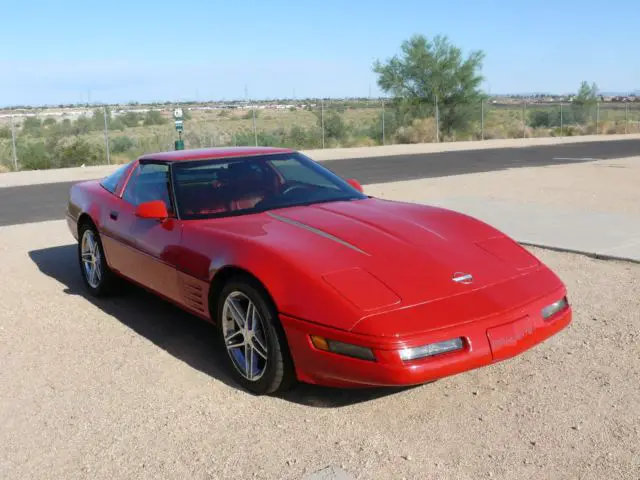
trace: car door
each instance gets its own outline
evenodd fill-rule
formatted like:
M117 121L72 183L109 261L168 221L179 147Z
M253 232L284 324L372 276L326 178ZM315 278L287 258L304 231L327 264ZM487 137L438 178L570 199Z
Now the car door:
M120 255L119 266L121 273L136 282L174 301L182 301L177 279L176 263L182 232L181 223L176 217L170 191L169 165L162 162L145 162L139 164L133 172L122 194L120 201L111 211L107 212L105 224L108 230L115 231L121 248L127 252ZM164 221L137 217L135 213L138 206L142 203L161 199L167 207L170 216Z

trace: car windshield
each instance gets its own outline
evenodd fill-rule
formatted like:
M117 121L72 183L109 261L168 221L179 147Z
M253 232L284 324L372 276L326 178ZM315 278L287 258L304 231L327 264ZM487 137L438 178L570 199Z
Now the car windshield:
M172 166L172 174L177 206L181 218L186 219L208 218L253 213L275 209L335 201L343 201L368 198L343 179L300 153L285 153L246 157L234 159L223 159L176 162Z

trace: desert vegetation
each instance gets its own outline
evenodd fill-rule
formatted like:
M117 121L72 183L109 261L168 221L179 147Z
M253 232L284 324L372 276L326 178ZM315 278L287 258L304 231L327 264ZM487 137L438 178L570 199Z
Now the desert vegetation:
M184 113L184 139L186 148L238 145L284 146L301 149L387 145L392 144L621 133L640 133L640 102L603 102L596 86L583 82L569 101L561 103L530 102L526 99L516 102L486 95L480 87L483 78L480 74L484 54L477 50L466 56L445 37L438 36L431 40L417 34L403 43L399 54L385 61L376 61L373 66L385 98L284 100L268 102L196 103L181 105ZM78 114L78 107L23 108L6 111L0 121L0 171L56 168L126 162L143 153L172 149L177 136L172 117L174 105L168 102L160 105L93 106Z

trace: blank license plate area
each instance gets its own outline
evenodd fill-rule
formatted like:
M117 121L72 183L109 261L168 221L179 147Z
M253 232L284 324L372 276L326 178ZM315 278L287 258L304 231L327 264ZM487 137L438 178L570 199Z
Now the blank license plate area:
M511 357L519 353L528 339L533 333L533 322L530 316L526 316L507 324L487 329L487 335L494 360L498 360Z

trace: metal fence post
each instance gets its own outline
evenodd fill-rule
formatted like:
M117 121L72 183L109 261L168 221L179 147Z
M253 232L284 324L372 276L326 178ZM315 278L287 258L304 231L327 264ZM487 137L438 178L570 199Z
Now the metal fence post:
M440 127L439 123L440 123L439 109L438 102L438 97L436 93L435 98L435 105L436 135L436 143L440 143L440 131L439 127Z
M595 135L598 135L599 129L599 124L600 106L600 102L597 102L596 105L596 124Z
M256 124L255 105L252 105L253 128L254 134L255 145L256 147L258 146L257 129Z
M105 144L106 152L107 164L111 165L110 164L110 149L109 145L108 126L108 125L107 109L105 105L103 108L104 118L104 130Z
M481 140L484 140L484 100L481 100Z
M523 105L522 115L523 131L523 138L526 138L526 100L524 100Z
M324 150L325 146L325 137L324 118L324 103L322 99L321 101L321 120L322 140L322 147Z
M15 171L18 171L18 161L17 156L16 141L15 126L14 117L12 114L11 118L11 122L12 142L12 147L14 166Z
M563 134L563 104L561 101L560 106L560 135L562 138Z
M384 100L381 101L382 105L382 141L383 145L386 145L385 136L385 107Z
M627 103L625 106L625 134L628 134L628 120L629 108Z

